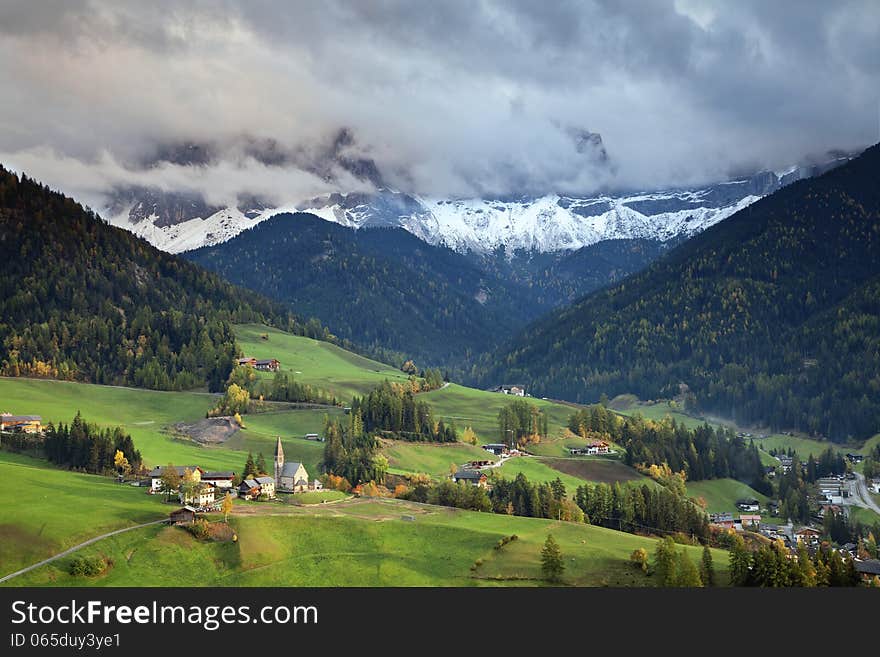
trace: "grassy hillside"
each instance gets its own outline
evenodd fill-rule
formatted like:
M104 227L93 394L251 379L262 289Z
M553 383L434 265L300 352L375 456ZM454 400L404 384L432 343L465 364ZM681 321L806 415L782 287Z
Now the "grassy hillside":
M653 481L632 469L617 462L599 459L567 459L523 457L510 459L494 472L511 479L521 472L532 482L550 482L558 477L563 483L569 496L573 496L577 488L587 482L598 483L647 484L651 486L655 485Z
M451 383L448 387L421 394L420 399L429 402L435 410L435 414L447 421L453 421L460 430L470 425L477 433L481 443L490 443L499 441L497 416L500 409L518 398L496 393L466 387ZM551 437L561 435L570 415L574 409L565 405L533 398L527 398L529 402L534 403L545 412L549 414L549 430Z
M78 410L86 420L108 427L121 426L131 434L148 467L170 463L195 464L212 469L231 469L239 473L244 465L247 451L262 452L270 464L277 435L282 436L287 460L302 460L310 473L316 473L322 454L321 444L301 439L305 433L320 431L325 413L340 414L341 409L287 411L286 412L246 415L246 429L223 445L207 447L175 436L167 428L178 422L195 422L203 418L206 412L215 402L215 396L203 393L162 392L67 382L0 377L0 399L4 401L3 409L13 413L41 415L44 423L70 422Z
M496 460L497 458L490 453L478 447L460 443L446 444L421 444L398 441L387 441L381 452L388 458L391 471L423 473L438 477L450 475L450 464L460 465L472 460Z
M106 477L75 473L48 467L46 462L0 450L0 478L16 496L4 506L0 524L0 574L7 574L48 557L87 539L105 532L162 518L170 510L160 500L160 496L148 496L144 489L118 484Z
M711 513L724 512L738 512L736 505L737 500L747 498L757 499L763 504L767 502L767 497L759 493L744 483L731 479L715 479L687 483L687 495L696 498L702 497L707 503L707 511Z
M74 579L66 573L67 558L11 581L16 585L181 586L421 586L540 585L540 550L547 533L552 533L559 543L566 563L565 582L582 586L653 586L653 579L631 568L627 561L633 550L642 546L653 553L655 540L591 526L425 506L393 500L356 500L341 503L298 508L282 507L283 516L234 515L231 521L238 535L238 543L199 543L181 529L156 527L125 534L84 549L81 554L100 554L112 558L114 566L97 580ZM719 581L727 581L727 553L715 550L713 554ZM514 534L520 537L500 550L493 549L500 538ZM696 564L701 548L686 548ZM483 564L470 570L478 559Z
M236 339L246 355L258 358L277 358L281 363L281 371L286 372L301 383L314 385L330 392L342 401L347 402L355 395L363 395L379 385L385 380L396 381L406 381L407 375L391 366L354 354L329 343L294 335L259 325L236 325L235 329ZM268 340L262 339L261 335L268 335Z

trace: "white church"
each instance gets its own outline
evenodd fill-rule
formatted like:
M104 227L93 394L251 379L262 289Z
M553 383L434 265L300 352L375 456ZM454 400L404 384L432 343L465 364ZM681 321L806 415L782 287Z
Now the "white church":
M274 469L275 487L277 491L298 493L313 490L320 490L324 487L317 479L310 485L309 476L303 464L299 462L285 462L283 447L279 436L277 440L274 457Z

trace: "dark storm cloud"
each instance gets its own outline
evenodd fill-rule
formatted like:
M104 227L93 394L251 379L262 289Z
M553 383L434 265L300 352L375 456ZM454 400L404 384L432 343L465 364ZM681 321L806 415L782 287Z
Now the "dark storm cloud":
M719 178L752 167L779 167L832 148L852 149L877 141L880 67L880 9L874 0L823 2L596 1L286 2L269 0L241 2L7 2L0 4L0 149L2 161L93 199L112 186L128 183L204 191L215 202L230 202L238 191L248 191L284 202L331 189L369 186L341 169L329 171L314 164L344 126L355 136L344 156L373 159L390 185L425 195L496 195L678 185ZM194 167L168 162L144 166L159 150L184 142L211 144L211 159ZM572 135L585 130L601 133L611 161L577 150ZM274 139L277 161L256 157L243 144Z

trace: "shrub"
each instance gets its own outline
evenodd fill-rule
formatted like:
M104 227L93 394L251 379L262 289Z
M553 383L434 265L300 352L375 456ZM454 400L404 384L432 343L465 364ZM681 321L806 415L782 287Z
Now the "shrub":
M646 549L642 548L638 548L630 555L630 562L637 568L646 573L648 569L648 554Z
M85 557L80 556L73 559L70 564L69 569L70 574L74 576L93 577L101 574L105 572L109 564L105 559L99 556Z
M210 530L209 523L204 519L198 519L184 527L196 538L199 539L207 539L210 535Z

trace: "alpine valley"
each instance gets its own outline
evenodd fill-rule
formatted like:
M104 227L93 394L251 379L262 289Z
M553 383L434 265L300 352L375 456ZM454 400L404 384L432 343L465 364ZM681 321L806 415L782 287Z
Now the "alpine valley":
M289 646L299 651L402 649L401 636L500 652L505 639L607 635L615 646L715 645L722 597L754 645L777 645L823 611L808 633L837 637L837 650L872 655L870 591L843 593L800 608L794 598L724 591L733 587L880 589L880 154L877 118L879 3L875 0L788 2L425 2L377 0L302 2L84 0L54 3L2 0L0 9L0 227L0 477L7 494L0 511L0 591L9 601L12 648L187 646L208 654ZM595 612L578 588L719 588L691 596L596 590ZM425 589L492 588L486 594Z
M571 197L556 195L511 199L449 199L425 198L381 187L375 192L336 193L270 208L251 195L241 198L238 207L212 208L200 196L143 189L118 190L106 212L112 223L140 235L162 250L181 254L237 283L287 303L297 312L315 316L338 335L368 353L396 362L412 358L423 364L461 370L547 312L638 271L671 248L789 184L826 171L850 159L840 152L781 172L766 171L700 188ZM189 146L172 149L162 157L193 167L210 157L210 148ZM342 161L343 165L365 183L382 185L378 168L370 161ZM335 146L323 159L339 165L340 157ZM408 319L405 325L395 319L400 311ZM261 157L271 163L264 144ZM351 139L343 133L336 141Z

